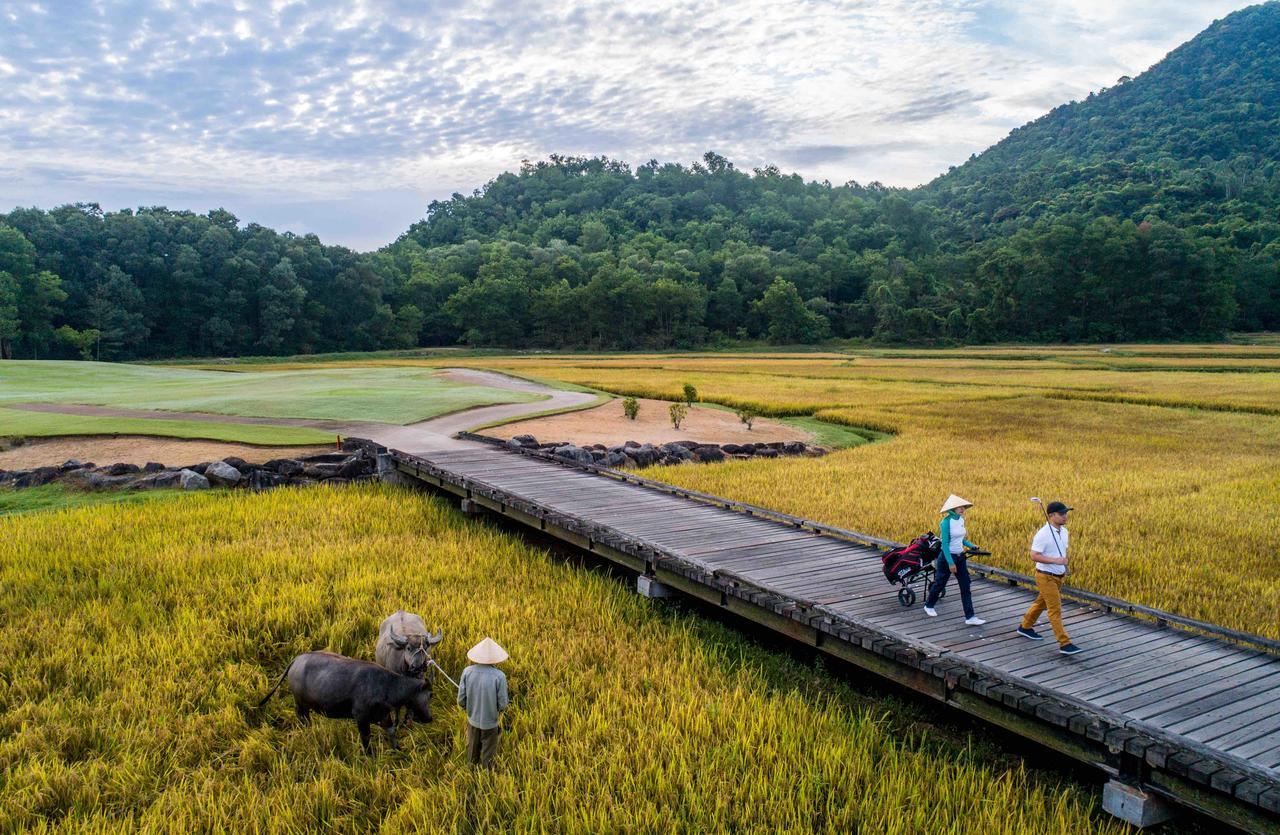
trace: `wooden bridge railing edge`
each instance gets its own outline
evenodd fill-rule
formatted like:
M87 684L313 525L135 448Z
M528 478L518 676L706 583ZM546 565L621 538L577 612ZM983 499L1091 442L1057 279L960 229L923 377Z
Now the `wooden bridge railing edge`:
M884 549L902 547L902 543L788 514L767 508L669 484L600 465L567 460L541 450L510 446L500 439L464 432L457 437L548 461L570 469L579 469L658 491L775 521L830 537ZM1165 626L1214 636L1270 654L1280 656L1280 641L1075 587L1063 585L1062 596L1101 608L1106 611ZM1008 584L1036 589L1034 576L969 561L970 572Z

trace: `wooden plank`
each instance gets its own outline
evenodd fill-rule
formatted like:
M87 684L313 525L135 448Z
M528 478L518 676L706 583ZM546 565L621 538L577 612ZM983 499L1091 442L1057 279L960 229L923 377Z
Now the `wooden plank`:
M1145 719L1158 724L1173 732L1182 733L1235 714L1254 705L1254 700L1273 701L1280 690L1280 671L1273 671L1268 668L1259 668L1244 674L1256 676L1251 680L1238 681L1237 677L1229 677L1222 680L1222 686L1217 692L1174 705L1165 704L1153 712L1145 713L1140 709L1134 711L1135 718Z
M1070 682L1062 685L1063 690L1083 697L1094 703L1105 706L1121 701L1130 700L1144 703L1152 697L1146 694L1154 690L1169 692L1166 688L1185 689L1186 680L1221 667L1224 661L1223 656L1213 647L1191 645L1174 649L1162 649L1156 657L1137 659L1114 670L1087 677L1090 682L1082 687L1080 682Z
M1112 688L1104 695L1091 697L1090 700L1122 712L1127 709L1149 703L1153 700L1167 701L1174 693L1184 694L1194 686L1211 682L1222 674L1224 658L1220 655L1215 656L1211 650L1206 654L1190 658L1174 658L1162 655L1158 665L1162 674L1145 678L1122 687ZM1242 663L1252 663L1229 659L1227 664Z
M1235 686L1230 683L1251 680L1261 666L1257 658L1241 657L1232 660L1224 665L1194 670L1190 676L1182 676L1165 683L1153 690L1135 697L1132 703L1115 702L1116 709L1144 714L1153 706L1163 709L1196 701L1208 694L1218 692L1225 687Z

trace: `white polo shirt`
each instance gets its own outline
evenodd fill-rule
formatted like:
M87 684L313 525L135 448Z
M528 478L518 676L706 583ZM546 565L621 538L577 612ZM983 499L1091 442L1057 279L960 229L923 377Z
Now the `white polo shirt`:
M1066 527L1054 528L1047 522L1035 535L1031 546L1032 550L1043 555L1056 557L1060 556L1064 558L1067 556L1069 535ZM1042 572L1057 575L1065 575L1067 568L1065 564L1048 564L1036 562L1036 569Z

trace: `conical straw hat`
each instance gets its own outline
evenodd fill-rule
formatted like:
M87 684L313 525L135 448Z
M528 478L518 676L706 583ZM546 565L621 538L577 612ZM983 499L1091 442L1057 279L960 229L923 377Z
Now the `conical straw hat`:
M973 503L954 494L951 494L939 511L940 515L956 508L972 506Z
M467 658L474 663L481 664L499 664L509 659L508 653L498 644L490 638L486 637L467 652Z

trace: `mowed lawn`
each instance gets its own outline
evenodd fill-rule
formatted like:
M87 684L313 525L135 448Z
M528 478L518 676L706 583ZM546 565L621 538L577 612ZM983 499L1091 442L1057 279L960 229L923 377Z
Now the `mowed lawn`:
M1034 769L974 733L920 721L918 706L852 689L822 667L763 649L702 615L645 600L609 575L573 565L420 493L391 487L353 486L249 493L216 492L149 502L0 517L0 831L131 832L633 832L1120 833L1124 828L1098 811L1098 790ZM446 633L436 657L455 678L469 646L489 634L508 649L512 701L495 773L476 772L462 758L463 718L442 676L434 698L435 723L411 728L397 753L377 739L375 758L362 754L354 724L318 718L300 725L287 692L259 709L256 704L295 653L322 648L371 659L380 618L403 606Z
M0 404L29 403L77 404L132 409L214 413L223 415L405 424L472 407L540 400L540 395L456 382L439 377L437 370L426 368L325 368L283 371L248 371L228 372L92 362L11 361L0 364Z

